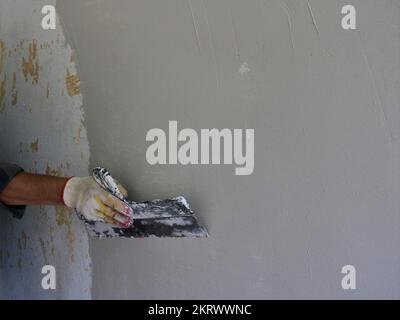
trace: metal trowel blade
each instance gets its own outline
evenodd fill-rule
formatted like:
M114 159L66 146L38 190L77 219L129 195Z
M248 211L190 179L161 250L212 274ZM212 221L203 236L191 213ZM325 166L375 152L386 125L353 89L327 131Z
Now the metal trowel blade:
M119 190L115 181L107 170L103 168L95 168L93 172L94 177L101 187L108 191L131 207L134 213L132 225L128 228L117 228L103 222L93 222L85 221L86 227L91 236L99 238L139 238L150 237L201 238L209 236L207 229L199 224L199 223L184 197L179 197L172 199L143 202L135 202L125 199Z

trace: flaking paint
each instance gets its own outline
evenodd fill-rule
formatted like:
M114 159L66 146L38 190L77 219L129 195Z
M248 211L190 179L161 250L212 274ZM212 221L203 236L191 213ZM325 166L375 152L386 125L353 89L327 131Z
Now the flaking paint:
M88 175L89 148L82 107L83 99L77 88L78 71L75 62L71 61L72 49L66 41L59 20L55 31L47 32L41 29L41 6L51 4L55 5L55 1L32 1L19 0L0 2L0 48L0 132L1 160L20 164L26 171L61 176ZM38 207L28 207L25 217L20 222L7 215L0 215L0 247L2 251L2 267L0 271L0 298L39 299L87 299L91 297L91 264L87 232L72 211L59 207L42 206ZM54 265L57 272L57 291L41 290L41 268L46 264ZM70 87L66 81L67 69L73 77ZM67 93L71 90L71 95L60 95L63 90Z

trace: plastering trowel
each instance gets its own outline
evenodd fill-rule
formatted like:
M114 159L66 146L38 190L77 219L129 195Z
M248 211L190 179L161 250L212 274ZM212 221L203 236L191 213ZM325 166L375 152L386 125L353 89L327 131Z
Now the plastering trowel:
M185 237L196 238L209 236L207 229L199 224L193 212L184 197L179 197L172 199L143 202L135 202L127 200L119 189L117 183L106 169L98 167L93 170L93 177L100 186L131 207L134 213L132 225L128 228L117 228L103 222L91 222L84 220L88 231L91 236L99 238L117 238L121 237L128 238L159 237L176 237L180 238Z

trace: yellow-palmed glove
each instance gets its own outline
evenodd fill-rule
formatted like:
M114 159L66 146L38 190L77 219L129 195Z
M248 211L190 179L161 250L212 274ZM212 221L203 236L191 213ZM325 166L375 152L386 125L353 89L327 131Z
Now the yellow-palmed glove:
M63 193L63 199L66 206L74 209L88 221L101 221L122 228L128 228L132 223L132 217L133 213L131 208L122 201L100 187L96 182L93 177L73 177L66 182ZM126 189L124 188L118 183L118 187L126 198L127 194Z

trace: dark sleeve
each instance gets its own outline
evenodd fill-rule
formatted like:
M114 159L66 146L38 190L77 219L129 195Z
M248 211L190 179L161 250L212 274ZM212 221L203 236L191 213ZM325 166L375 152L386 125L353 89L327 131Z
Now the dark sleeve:
M23 170L23 169L16 165L5 163L0 163L0 193L4 190L13 178L18 174L24 171ZM25 210L26 206L8 206L0 202L0 207L5 209L12 213L13 214L15 218L21 219L23 217Z

